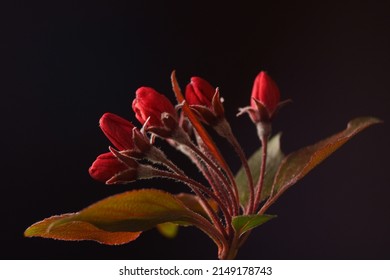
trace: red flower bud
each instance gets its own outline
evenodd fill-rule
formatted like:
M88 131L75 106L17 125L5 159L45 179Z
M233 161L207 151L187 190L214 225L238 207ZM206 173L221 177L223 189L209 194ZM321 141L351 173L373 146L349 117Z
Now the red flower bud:
M158 92L152 88L148 87L140 87L136 92L136 98L133 100L132 107L136 115L136 117L140 122L140 123L144 124L146 120L150 117L149 121L147 126L154 127L163 127L164 125L162 122L161 117L162 113L167 113L171 115L176 119L176 112L174 107L170 101L163 95Z
M261 71L255 79L252 91L251 102L251 107L257 111L258 107L256 101L263 105L265 109L267 109L269 116L272 116L276 109L279 103L280 99L280 93L278 88L276 84L265 71Z
M110 113L105 113L101 118L99 122L101 128L103 132L116 148L120 150L124 150L133 149L134 146L132 138L132 132L134 125L130 122L114 114Z
M207 107L211 107L213 97L216 91L207 81L199 77L192 77L190 82L186 87L185 95L186 99L190 106L191 105L202 105Z
M224 117L224 109L220 97L218 88L215 88L212 86L205 80L199 77L192 77L190 83L186 87L186 100L191 107L199 116L201 121L209 125L214 126L218 124Z
M105 153L98 156L89 169L89 173L93 179L97 180L98 181L105 182L107 181L115 175L127 169L128 167L123 163L118 160L116 156L115 156L110 152L106 153Z

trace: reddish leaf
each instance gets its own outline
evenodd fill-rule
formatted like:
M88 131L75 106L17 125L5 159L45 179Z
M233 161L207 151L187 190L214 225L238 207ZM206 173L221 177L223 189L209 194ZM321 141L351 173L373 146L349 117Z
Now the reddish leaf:
M315 167L355 135L370 126L382 122L378 119L370 117L360 117L362 118L357 118L349 122L346 129L313 145L301 149L287 156L282 163L275 178L274 185L274 196L271 201L273 202L285 191L303 177Z
M136 239L142 232L110 232L99 229L90 223L78 221L71 222L60 225L56 227L50 228L53 223L62 219L67 218L75 214L63 214L65 215L51 217L37 223L29 227L24 233L26 237L36 237L51 238L61 240L73 241L86 240L91 240L108 245L118 245L130 242Z
M189 225L195 222L197 214L185 207L181 201L170 194L159 190L151 189L131 191L109 197L94 204L77 213L59 216L55 216L35 224L26 230L25 235L30 237L38 236L66 240L93 240L107 244L122 244L133 240L138 237L141 231L149 229L159 224L167 222Z

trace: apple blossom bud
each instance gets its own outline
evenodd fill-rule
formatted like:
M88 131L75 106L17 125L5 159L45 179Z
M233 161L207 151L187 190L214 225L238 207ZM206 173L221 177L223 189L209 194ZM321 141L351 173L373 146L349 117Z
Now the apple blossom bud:
M207 81L199 77L192 77L190 83L186 87L186 100L191 107L197 114L199 116L200 120L209 125L214 126L218 124L224 117L224 110L219 93L219 90L210 85Z
M147 125L149 127L164 127L161 117L162 113L167 113L176 119L176 112L174 107L170 101L163 95L158 92L152 88L148 87L140 87L136 92L136 98L133 100L132 107L136 115L136 117L143 125L149 117Z
M215 93L215 88L210 85L207 81L199 77L192 77L190 82L186 87L185 96L187 101L189 105L202 105L207 107L211 107L213 97Z
M120 152L110 147L111 153L121 162L126 165L127 168L111 177L106 183L107 185L129 183L135 181L139 179L143 179L152 178L156 176L155 169L151 166L140 164L132 158L126 155L126 151L124 152Z
M117 160L124 164L127 168L126 169L119 172L118 172L108 180L106 182L107 185L122 183L127 183L135 181L138 179L138 168L139 164L132 158L122 154L114 149L110 147L110 149L111 153L115 156Z
M127 169L127 166L123 163L118 160L111 152L107 152L109 153L105 153L98 156L89 169L89 173L93 179L98 180L96 181L106 182L116 174L121 172Z
M280 93L278 88L275 82L271 78L265 71L261 71L255 79L252 91L251 102L251 106L254 110L258 109L257 102L261 104L268 112L269 117L271 118L275 111L279 103L280 99Z
M132 138L132 132L134 125L130 122L124 119L117 115L110 113L105 113L100 119L99 123L101 128L103 132L116 148L120 150L125 150L132 149L134 146Z

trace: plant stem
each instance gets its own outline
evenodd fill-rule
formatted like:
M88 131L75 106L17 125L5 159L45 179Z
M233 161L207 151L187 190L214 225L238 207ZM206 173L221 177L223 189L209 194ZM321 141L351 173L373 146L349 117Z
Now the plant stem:
M228 201L230 200L227 193L218 184L218 180L215 175L210 169L208 169L206 164L197 156L191 151L189 147L179 144L183 147L180 150L194 163L201 172L208 182L210 184L211 188L216 195L227 209L228 210L230 215L232 214L232 204ZM203 143L201 140L199 144ZM195 132L197 135L196 131Z
M227 251L225 251L225 255L224 253L220 258L220 259L225 260L231 260L235 259L236 256L238 252L239 246L239 239L237 235L235 233L233 237L233 238Z
M248 163L247 159L238 141L234 135L229 124L228 124L226 120L225 119L221 125L225 129L220 129L220 135L221 135L227 139L228 141L233 147L236 153L239 157L241 161L245 171L248 180L249 194L249 199L248 206L246 210L245 210L247 215L248 214L252 213L254 206L254 184L253 179Z
M233 231L231 224L231 216L227 210L216 195L204 186L196 181L193 180L183 175L173 173L159 170L155 170L157 176L159 176L181 181L188 185L195 193L200 199L202 203L201 204L204 209L212 221L224 237L228 240L228 235L223 226L220 220L205 197L202 192L206 193L208 196L216 201L225 217L226 224L229 234Z
M182 170L178 167L171 161L165 157L163 153L159 150L155 148L155 152L153 154L152 153L154 162L157 162L163 165L175 173L179 175L183 176L183 178L188 178ZM200 184L197 185L199 186L202 191L207 193L210 197L211 195L215 201L220 205L224 202L220 200L218 196L218 192L217 192L215 197L211 192L209 192L207 188ZM225 210L226 212L226 204L223 204L222 207L220 208ZM226 214L225 212L223 213ZM230 211L229 214L230 216Z
M261 193L263 188L265 171L266 169L267 151L268 137L263 136L259 139L261 139L262 145L262 162L260 170L260 173L256 189L256 192L254 204L254 211L256 211L259 205L261 198Z
M228 192L233 208L233 215L237 215L239 211L238 191L236 196L235 194L234 194L229 186L231 186L227 180L225 176L219 168L208 158L191 142L188 142L187 146L198 156L216 173L221 181L222 181L226 191ZM235 186L234 178L232 182Z
M225 252L229 250L229 245L226 238L225 238L223 234L222 234L214 228L210 222L202 216L198 214L194 214L193 216L193 220L194 224L195 225L201 230L211 237L217 245L219 250L219 256L224 256Z

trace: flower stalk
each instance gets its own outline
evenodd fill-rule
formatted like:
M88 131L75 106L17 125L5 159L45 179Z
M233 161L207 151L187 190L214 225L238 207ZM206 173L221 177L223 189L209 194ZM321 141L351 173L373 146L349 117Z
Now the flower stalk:
M261 141L262 145L262 159L261 163L259 179L256 187L256 191L254 203L254 212L257 209L259 204L260 204L262 191L263 189L265 173L266 169L267 159L267 152L268 138L266 137L262 137Z

